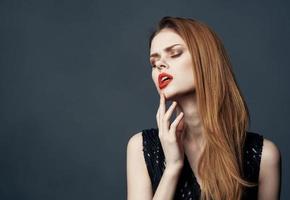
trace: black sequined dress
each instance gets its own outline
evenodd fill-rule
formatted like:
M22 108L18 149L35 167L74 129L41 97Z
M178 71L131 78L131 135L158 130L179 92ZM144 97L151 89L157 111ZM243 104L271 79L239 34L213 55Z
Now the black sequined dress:
M151 180L153 193L154 194L157 188L165 168L165 159L164 154L158 135L158 129L153 128L142 130L143 144L143 151L146 164L149 175ZM263 136L257 133L251 132L247 132L244 148L243 154L244 162L243 164L245 177L244 178L249 181L257 183L258 182L260 163L263 144ZM181 173L177 185L174 200L198 200L200 197L200 187L185 155L184 162L184 166ZM248 188L243 192L243 199L252 200L257 199L258 186L254 187Z

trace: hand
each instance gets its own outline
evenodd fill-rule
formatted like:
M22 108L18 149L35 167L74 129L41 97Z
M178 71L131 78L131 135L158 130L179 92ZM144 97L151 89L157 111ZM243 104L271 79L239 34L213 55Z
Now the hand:
M183 166L184 158L184 151L182 142L183 134L184 134L183 127L183 123L184 122L180 123L183 118L183 112L180 112L178 115L170 125L169 121L172 114L175 108L176 108L177 102L174 101L168 109L166 112L165 98L163 94L161 92L160 97L160 103L156 116L157 123L159 131L159 137L163 150L165 157L166 167L181 167ZM177 127L179 128L177 131Z

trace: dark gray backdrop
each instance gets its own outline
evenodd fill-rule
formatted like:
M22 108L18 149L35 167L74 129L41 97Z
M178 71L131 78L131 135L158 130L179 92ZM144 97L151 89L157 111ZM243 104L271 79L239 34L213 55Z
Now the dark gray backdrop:
M129 137L145 128L156 127L155 116L159 101L159 97L151 79L151 70L148 60L148 52L147 42L150 31L160 18L166 15L196 18L210 25L221 37L230 56L238 82L249 106L252 119L251 130L261 133L279 146L283 159L283 176L282 199L290 199L286 190L289 186L289 150L290 97L289 92L289 57L290 47L289 4L284 1L241 1L243 2L194 0L178 1L83 1L12 1L0 1L0 114L0 199L19 199L23 200L56 199L126 199L126 147Z

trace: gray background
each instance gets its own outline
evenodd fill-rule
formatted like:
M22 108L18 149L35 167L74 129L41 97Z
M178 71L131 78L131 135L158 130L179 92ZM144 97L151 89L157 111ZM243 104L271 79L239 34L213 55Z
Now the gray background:
M147 44L149 34L159 19L166 15L196 18L206 23L214 29L222 39L231 59L236 77L250 109L252 123L250 130L258 132L278 145L281 151L283 160L282 199L290 199L286 191L289 186L289 148L290 97L289 90L289 57L290 47L289 4L285 1L207 1L203 0L191 1L100 1L12 1L0 1L0 155L0 199L19 199L23 200L56 199L126 199L126 147L129 137L145 128L156 127L155 116L159 101L159 97L151 79L151 70L148 60L149 51Z

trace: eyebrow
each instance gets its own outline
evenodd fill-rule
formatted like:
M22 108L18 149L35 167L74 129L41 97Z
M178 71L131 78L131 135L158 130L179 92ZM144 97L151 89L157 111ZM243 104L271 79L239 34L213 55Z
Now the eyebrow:
M164 49L164 51L169 52L173 47L177 45L182 45L180 44L174 44L170 46L169 46ZM150 55L150 59L152 57L157 57L160 55L158 53L154 53Z

